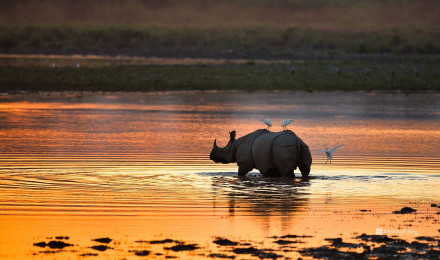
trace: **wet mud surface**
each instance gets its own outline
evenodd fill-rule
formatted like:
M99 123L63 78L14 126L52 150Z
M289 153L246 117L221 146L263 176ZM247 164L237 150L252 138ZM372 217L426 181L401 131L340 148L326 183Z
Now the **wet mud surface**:
M268 237L267 239L273 246L269 248L262 246L262 241L236 241L223 237L214 237L212 241L213 246L205 246L185 241L171 239L155 240L139 240L131 242L131 249L127 251L128 255L141 257L150 256L173 258L180 258L182 253L191 253L194 257L201 258L230 259L240 258L279 259L293 259L292 255L300 255L307 258L344 259L440 259L440 234L432 237L426 236L415 237L413 241L402 239L396 236L363 234L352 238L350 243L340 238L327 238L322 241L322 245L314 247L306 247L307 241L314 238L313 236L288 234L290 235ZM75 244L74 238L68 238L61 240L51 240L34 243L34 247L41 248L32 254L39 255L54 254L62 252L69 252L80 257L93 256L98 256L107 250L125 250L119 247L121 242L109 238L91 239L91 246L85 248ZM92 245L97 242L101 245ZM150 249L155 245L155 250Z

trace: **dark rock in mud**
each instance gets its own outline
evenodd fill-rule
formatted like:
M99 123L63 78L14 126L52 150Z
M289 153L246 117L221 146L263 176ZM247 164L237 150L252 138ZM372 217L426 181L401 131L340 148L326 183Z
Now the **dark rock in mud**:
M221 238L217 237L216 240L215 240L212 242L221 246L235 246L239 244L238 242L235 242L225 238Z
M359 211L364 212L371 212L371 210L362 209Z
M51 241L47 244L49 248L54 249L63 249L64 247L73 246L73 244L66 243L62 241Z
M232 259L235 259L235 256L231 256L223 254L210 254L209 257L216 258Z
M250 254L256 257L258 257L262 259L266 258L275 259L280 258L285 256L280 255L270 252L265 252L268 250L262 250L252 247L248 247L250 248L237 248L233 250L234 253L239 254Z
M386 243L395 241L395 239L387 237L386 235L366 235L364 232L363 234L357 237L355 237L364 241L368 241L378 243Z
M298 241L285 240L281 239L279 240L274 241L274 243L281 245L285 245L289 244L298 243Z
M59 253L64 251L62 250L47 250L38 252L40 254L54 254Z
M69 246L74 246L71 244L69 244L62 241L51 241L48 243L44 242L34 243L34 246L42 247L43 248L47 246L48 247L52 249L62 249Z
M176 252L183 251L190 251L200 248L196 245L198 244L186 244L188 245L182 244L180 244L169 248L165 248Z
M150 251L146 250L132 250L134 251L130 251L132 252L137 256L148 256L150 253Z
M111 239L107 237L108 238L100 238L94 239L92 240L98 242L103 243L107 243L107 244L111 242L113 240Z
M419 236L414 238L421 241L428 241L432 242L436 240L435 239L431 237L423 236Z
M410 246L410 243L402 239L396 239L393 241L388 243L395 246L401 246L406 247Z
M335 247L341 247L352 248L356 248L365 246L365 244L361 244L347 243L342 241L342 238L326 238L325 240L333 243L331 245Z
M84 253L78 256L84 257L91 256L98 256L98 254L94 253Z
M429 247L429 244L425 243L421 243L417 241L414 241L410 243L410 247L412 248L419 249L425 249Z
M438 205L433 203L434 204L429 205L432 207L438 207Z
M281 237L276 236L270 237L276 239L280 238L284 239L289 238L310 238L314 236L302 235L293 235L287 234L289 235L279 236Z
M71 238L68 236L56 236L55 239L62 240L68 240Z
M440 250L430 249L432 250L427 250L425 256L430 259L440 259Z
M47 243L46 245L46 242L41 242L37 243L32 244L35 246L42 247L42 248L46 247Z
M312 248L307 248L301 251L299 251L302 255L311 256L315 258L334 259L362 259L366 258L364 254L362 254L354 252L346 252L340 251L337 249L330 248L326 246L320 246L322 247Z
M283 255L279 255L275 253L267 252L261 252L261 253L257 255L253 255L260 258L261 259L274 259L281 258L285 257Z
M374 254L378 254L391 255L398 254L399 251L404 251L407 249L404 247L397 246L386 244L383 245L379 247L373 248L372 253Z
M334 243L332 244L342 243L342 238L325 238L324 240L328 241Z
M262 252L262 251L253 247L248 247L250 248L235 248L233 251L234 253L239 254L257 254L261 252Z
M394 214L408 214L416 212L417 210L414 209L409 207L403 207L401 210L397 211L393 211Z
M138 243L142 243L157 244L175 243L182 243L182 242L175 240L169 239L165 239L163 240L157 240L147 241L139 240L134 242Z
M97 246L92 246L91 248L95 250L100 251L102 252L108 250L106 249L111 249L110 247L103 245L99 245Z

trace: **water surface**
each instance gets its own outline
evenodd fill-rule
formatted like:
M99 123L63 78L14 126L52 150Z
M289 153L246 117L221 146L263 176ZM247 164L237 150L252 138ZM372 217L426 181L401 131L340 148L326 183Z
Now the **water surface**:
M274 248L268 237L290 234L311 235L301 246L320 245L324 238L341 236L348 240L361 233L375 233L376 228L387 228L409 239L422 235L435 236L440 227L439 210L429 205L440 202L440 95L436 93L405 94L401 93L351 93L339 92L321 93L291 92L169 92L165 93L55 93L0 96L0 257L21 258L55 257L68 259L89 252L112 258L137 258L131 250L141 248L171 256L175 253L158 246L138 244L134 241L170 238L202 245L204 249L179 255L184 258L204 258L211 252L222 252L212 241L214 237L221 236L236 240L260 243L265 247ZM264 179L255 171L243 179L236 176L237 165L215 164L208 159L215 137L220 147L226 144L231 130L236 130L238 137L264 127L259 120L265 117L271 118L274 125L271 131L282 131L281 123L284 118L293 118L296 122L289 127L309 145L313 158L311 180L289 179ZM51 252L32 245L37 242L59 235L69 236L76 249ZM91 239L108 236L115 240L112 249L101 252L91 249ZM333 164L325 164L325 156L319 149L330 148L343 144L334 154ZM417 208L417 214L397 216L391 212L405 206ZM299 256L298 252L290 252L292 257Z

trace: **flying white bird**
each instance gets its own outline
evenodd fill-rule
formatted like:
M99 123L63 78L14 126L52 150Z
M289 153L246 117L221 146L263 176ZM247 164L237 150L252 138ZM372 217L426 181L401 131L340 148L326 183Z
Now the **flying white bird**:
M284 130L288 130L287 128L287 124L288 125L293 122L296 122L291 119L286 119L282 122L282 126Z
M263 123L265 123L268 127L267 126L266 130L269 130L270 127L272 127L272 124L270 119L268 118L266 118L259 121L263 121Z
M342 146L343 145L339 145L337 146L330 150L329 151L327 147L326 146L326 150L319 150L326 153L327 157L327 158L326 165L329 160L331 165L331 161L333 158L332 153L338 148Z

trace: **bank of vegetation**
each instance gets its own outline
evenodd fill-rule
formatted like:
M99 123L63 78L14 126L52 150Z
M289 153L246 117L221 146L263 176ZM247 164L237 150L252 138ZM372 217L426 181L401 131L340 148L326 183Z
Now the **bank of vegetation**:
M340 0L331 1L319 0L302 1L298 0L223 0L212 2L198 0L178 1L140 0L86 1L62 0L44 0L40 1L3 1L0 11L0 52L20 54L88 54L142 56L147 57L253 59L279 59L292 61L292 64L230 64L202 66L107 66L100 68L83 67L79 68L15 67L1 67L1 90L41 90L46 88L52 90L160 90L193 89L348 89L411 89L416 90L439 89L438 76L439 72L438 57L440 53L440 4L433 0L408 1L404 0L377 1L371 0L362 1ZM297 73L293 76L288 72L291 66L297 67ZM334 72L338 66L341 70L341 75ZM365 73L367 68L372 73Z
M52 26L14 25L0 26L0 51L4 53L25 53L66 54L78 53L85 54L99 54L145 56L178 57L277 59L317 58L332 58L352 54L370 54L421 55L440 54L440 30L432 28L390 29L382 29L371 31L333 31L328 29L304 28L295 26L287 27L278 24L262 23L251 23L253 24L209 27L151 25L137 26L122 25L94 26Z
M349 91L370 90L393 90L413 91L440 90L440 61L438 57L433 63L420 60L394 62L362 60L358 61L337 61L333 60L317 61L307 61L289 64L256 64L252 62L245 64L194 65L156 66L133 66L77 67L0 67L0 91L4 92L19 91L155 91L181 90L242 90L246 91L267 90L345 90Z

